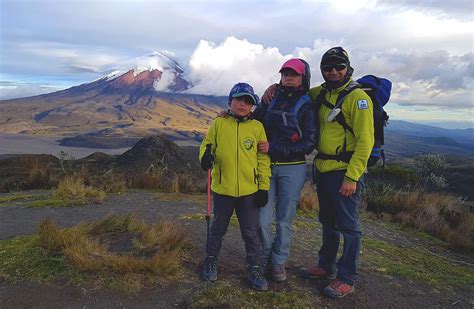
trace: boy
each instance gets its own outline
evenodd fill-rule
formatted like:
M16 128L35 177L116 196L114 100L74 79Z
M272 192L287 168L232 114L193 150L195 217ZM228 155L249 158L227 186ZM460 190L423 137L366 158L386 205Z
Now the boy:
M267 140L264 128L260 122L250 119L252 107L258 104L258 99L252 87L245 83L237 83L231 90L229 96L229 117L219 117L214 121L200 147L200 159L201 165L204 170L212 169L212 186L214 205L214 215L207 250L207 254L201 274L204 280L213 281L217 280L217 257L221 247L223 237L227 230L230 219L235 209L239 223L242 237L245 243L246 259L248 266L248 277L253 289L261 291L268 290L268 285L261 272L259 265L261 254L261 245L258 233L258 219L259 207L263 207L267 202L269 186L270 168L270 159L267 154L259 153L257 147L258 142Z

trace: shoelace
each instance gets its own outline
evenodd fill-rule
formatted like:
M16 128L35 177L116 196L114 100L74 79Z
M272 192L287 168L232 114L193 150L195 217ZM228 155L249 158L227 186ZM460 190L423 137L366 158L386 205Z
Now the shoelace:
M211 272L216 272L217 270L217 264L215 260L210 260L208 263L208 270Z
M283 264L278 264L273 266L274 270L275 270L280 273L284 272L285 268Z
M252 277L255 279L262 280L264 279L259 269L259 267L255 266L253 267L252 268Z

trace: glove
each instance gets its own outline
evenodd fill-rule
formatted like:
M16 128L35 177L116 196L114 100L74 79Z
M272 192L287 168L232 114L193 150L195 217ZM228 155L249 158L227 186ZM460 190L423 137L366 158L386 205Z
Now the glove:
M256 206L260 207L260 208L265 206L267 204L268 200L268 191L266 190L258 190L255 194L255 202Z
M211 169L214 159L211 153L211 145L209 144L207 145L206 146L206 150L204 154L201 159L201 165L202 169L207 171L207 170Z

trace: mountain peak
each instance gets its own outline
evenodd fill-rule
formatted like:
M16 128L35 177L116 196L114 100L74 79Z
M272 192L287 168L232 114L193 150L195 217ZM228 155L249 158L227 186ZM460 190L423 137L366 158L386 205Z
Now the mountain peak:
M128 87L167 92L179 92L188 88L189 84L183 77L184 70L173 57L171 53L164 51L154 51L143 56L137 57L121 62L106 75L96 80L96 82L104 83L109 83L112 88L128 86Z

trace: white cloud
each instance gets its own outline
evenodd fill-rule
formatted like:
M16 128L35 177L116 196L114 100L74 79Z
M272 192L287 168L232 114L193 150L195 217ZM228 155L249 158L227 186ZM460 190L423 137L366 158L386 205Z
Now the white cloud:
M60 90L64 87L61 87L50 85L33 84L27 83L23 83L1 82L0 80L0 100L18 98L44 94Z
M257 93L262 93L268 85L278 80L279 76L279 68L285 59L290 57L290 55L282 55L277 48L269 47L267 48L262 45L250 43L246 40L240 40L233 37L229 37L225 41L218 45L212 42L201 40L190 58L188 65L190 71L188 77L195 86L187 91L190 93L195 93L211 95L227 95L232 86L238 82L246 82L252 85Z
M174 82L175 76L176 75L169 71L164 71L161 76L161 79L155 82L153 86L156 91L169 91L169 86L171 86Z

